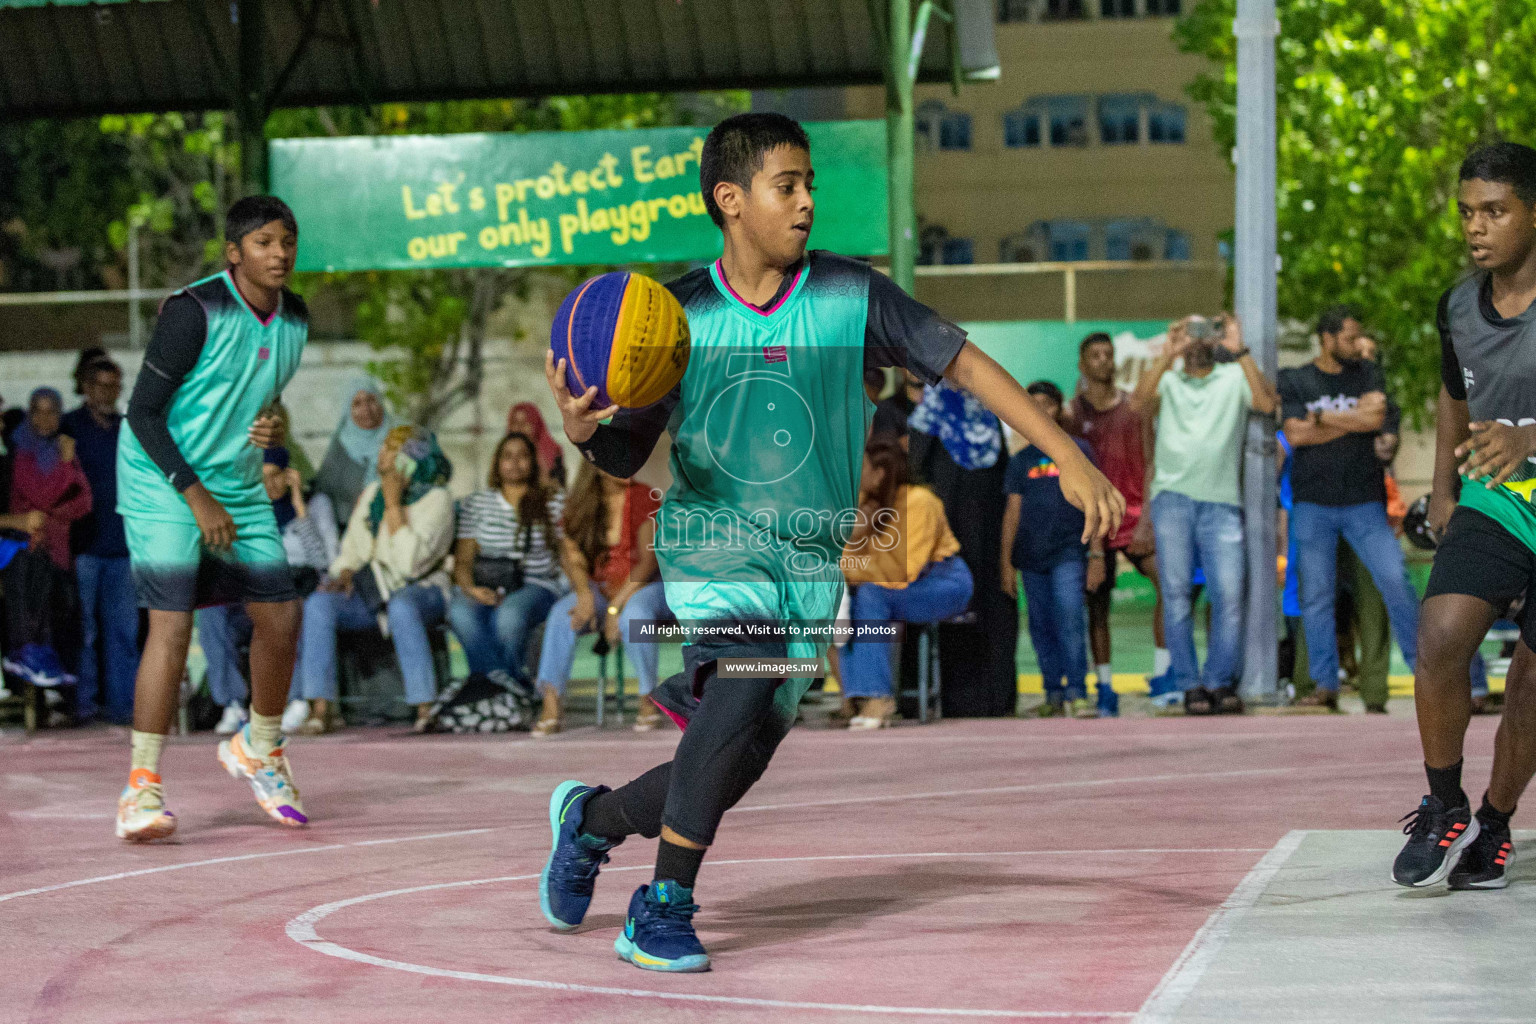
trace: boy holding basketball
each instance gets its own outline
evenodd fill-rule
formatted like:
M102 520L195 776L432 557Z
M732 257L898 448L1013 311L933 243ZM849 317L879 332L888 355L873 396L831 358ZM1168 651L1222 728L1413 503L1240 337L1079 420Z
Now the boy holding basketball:
M568 436L588 459L610 474L628 478L643 465L664 429L672 435L672 486L657 517L656 544L669 606L688 632L684 672L657 686L652 699L685 728L674 758L616 790L569 781L556 788L549 805L554 844L540 884L543 914L559 930L575 929L585 917L598 871L612 848L633 833L660 840L654 880L634 893L616 951L639 968L663 971L705 971L710 959L692 929L694 880L722 816L762 775L811 680L791 668L766 678L735 674L732 659L816 658L842 596L842 544L862 513L855 502L871 407L862 387L866 367L903 366L930 383L944 376L973 394L1058 462L1064 495L1085 513L1084 540L1114 532L1124 511L1123 499L1005 371L966 340L965 335L862 262L806 248L815 213L810 145L801 126L780 114L754 113L729 118L709 133L699 169L706 208L725 236L723 257L669 285L689 317L693 351L681 383L659 402L641 409L593 408L597 387L571 395L564 361L548 357L546 369Z
M115 834L131 842L163 838L175 831L176 819L166 807L158 765L162 746L174 715L197 606L243 602L254 626L251 653L252 694L250 723L219 747L219 758L231 775L248 780L262 809L281 823L297 827L306 821L283 749L280 727L295 658L299 607L270 499L262 483L262 448L283 444L282 421L270 410L297 368L307 339L308 316L305 304L285 287L295 264L298 225L288 205L271 196L251 196L232 205L225 220L226 270L173 293L164 303L131 398L118 449L119 512L123 514L137 599L148 610L149 632L136 679L130 777L119 801Z

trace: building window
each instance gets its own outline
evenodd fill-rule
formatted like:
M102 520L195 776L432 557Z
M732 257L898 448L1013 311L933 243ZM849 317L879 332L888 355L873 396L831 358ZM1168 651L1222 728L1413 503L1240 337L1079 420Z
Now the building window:
M1098 113L1101 142L1106 145L1131 144L1139 142L1141 137L1140 121L1144 98L1133 94L1110 94L1098 98Z
M1070 146L1086 146L1088 142L1087 126L1089 101L1088 96L1061 96L1048 98L1046 104L1049 126L1049 139L1051 147Z
M973 240L969 238L957 238L951 237L944 240L942 248L943 264L974 264L974 247Z
M1016 22L1032 22L1087 19L1088 15L1088 0L998 0L998 20L1005 23Z
M1101 0L1101 18L1132 18L1136 16L1136 0Z
M1186 139L1186 112L1184 106L1174 103L1154 102L1149 105L1147 116L1147 137L1150 142L1159 143L1184 143Z
M1014 110L1004 114L1004 141L1007 148L1019 148L1038 147L1042 141L1041 124L1041 107L1037 102L1031 101Z
M1165 251L1164 258L1170 260L1189 260L1191 256L1189 236L1183 231L1169 229L1166 234Z
M942 102L930 100L922 104L915 113L915 132L918 148L958 151L966 151L971 149L971 117L968 113L948 110Z
M1145 0L1146 14L1150 16L1178 16L1181 12L1181 0Z
M1087 223L1072 221L1053 221L1048 224L1051 260L1059 262L1088 260L1089 256L1091 229Z
M970 264L974 262L974 242L971 238L951 237L945 227L930 224L922 227L919 232L919 248L917 256L917 265L954 264Z

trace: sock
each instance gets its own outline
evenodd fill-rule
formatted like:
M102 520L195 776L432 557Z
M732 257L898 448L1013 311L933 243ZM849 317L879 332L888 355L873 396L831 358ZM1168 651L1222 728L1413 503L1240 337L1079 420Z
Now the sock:
M131 730L131 770L144 769L157 775L159 774L159 762L165 738L164 734L157 734Z
M1112 667L1109 663L1095 665L1095 671L1097 678L1097 685L1103 689L1112 689Z
M623 814L622 801L605 787L600 787L598 792L586 800L582 810L581 835L599 840L606 844L616 844L633 832Z
M270 716L258 714L252 710L248 726L248 736L252 752L260 756L266 756L282 743L282 715Z
M1166 673L1171 667L1171 656L1170 652L1167 648L1159 647L1155 649L1153 676L1160 676Z
M673 880L681 887L692 889L695 885L698 872L706 852L672 844L663 838L659 843L654 880Z
M1467 805L1469 801L1461 786L1461 780L1463 761L1459 760L1454 765L1441 769L1425 766L1431 794L1442 802L1446 809L1451 809Z
M1481 821L1499 825L1507 831L1510 824L1510 820L1515 809L1505 812L1497 810L1491 803L1485 790L1481 806L1477 812L1477 816Z

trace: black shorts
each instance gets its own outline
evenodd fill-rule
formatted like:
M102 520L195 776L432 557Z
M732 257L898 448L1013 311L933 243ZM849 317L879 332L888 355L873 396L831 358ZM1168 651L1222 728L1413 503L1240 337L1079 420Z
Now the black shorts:
M1424 600L1446 594L1473 596L1492 605L1503 618L1513 602L1529 594L1536 581L1536 553L1491 517L1470 508L1458 506L1453 513L1444 536L1437 548ZM1527 599L1519 621L1522 641L1536 652L1536 602Z

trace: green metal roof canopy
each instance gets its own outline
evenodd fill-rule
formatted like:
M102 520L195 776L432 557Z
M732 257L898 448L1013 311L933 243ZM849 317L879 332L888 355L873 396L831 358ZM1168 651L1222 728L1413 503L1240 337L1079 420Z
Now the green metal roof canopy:
M882 83L887 57L875 17L883 16L884 0L207 0L119 0L109 3L0 0L0 119L142 111L238 108L251 98L241 70L257 64L264 78L262 107L638 91L678 91ZM921 78L949 79L948 25L937 19L923 52ZM257 30L248 37L239 30L242 16Z

